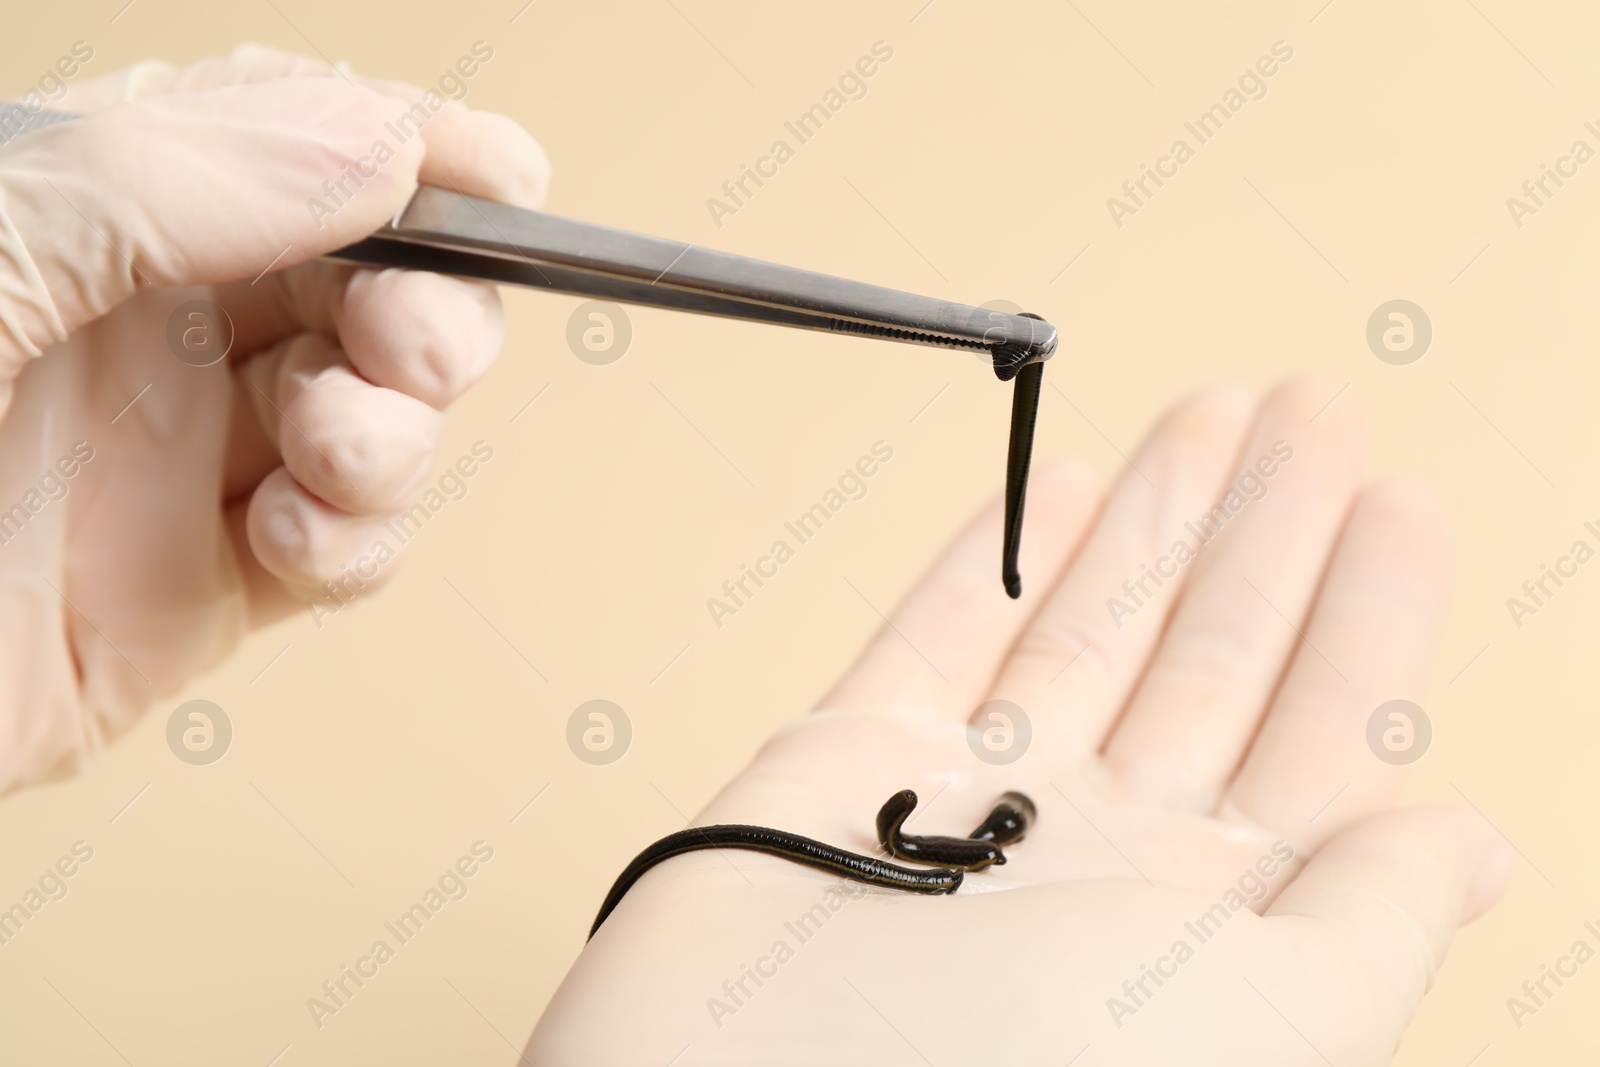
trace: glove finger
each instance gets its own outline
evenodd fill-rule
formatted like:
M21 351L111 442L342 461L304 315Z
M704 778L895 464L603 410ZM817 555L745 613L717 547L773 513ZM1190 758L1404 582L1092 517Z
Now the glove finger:
M352 515L330 505L309 492L282 466L264 478L251 497L246 512L245 533L251 553L267 573L294 590L313 589L326 583L351 595L367 590L393 572L392 563L401 554L386 526L387 516Z
M49 106L88 113L129 101L180 93L200 93L231 86L254 85L287 78L345 79L395 100L383 118L395 127L384 135L394 147L420 130L427 152L419 177L422 182L524 207L537 207L548 189L550 166L543 149L517 123L498 114L472 111L463 106L445 106L465 99L482 66L494 60L494 48L478 41L450 67L444 70L433 87L425 88L392 79L366 77L331 67L327 61L256 44L241 45L225 56L207 58L183 69L161 62L147 62L76 85L69 83L68 95Z
M174 286L248 279L314 258L363 237L391 217L413 193L423 150L417 138L391 149L381 140L393 101L330 79L308 78L164 97L117 107L34 133L0 151L0 380L14 374L19 363L129 297L140 284ZM331 200L338 206L321 211L307 205Z
M443 410L485 374L499 352L503 337L503 317L498 289L492 285L424 272L392 270L356 271L335 314L339 340L351 363L368 381Z
M207 57L183 68L160 60L145 60L114 72L67 83L65 92L46 104L51 108L85 114L132 101L176 93L202 92L227 86L255 84L282 78L327 76L336 74L326 61L249 42L235 48L225 56ZM89 46L83 65L93 61L93 49ZM82 59L85 52L74 53Z
M269 276L256 284L240 283L214 288L213 297L235 325L232 356L240 363L283 341L308 331L336 338L354 366L367 380L416 398L442 410L478 381L494 362L503 341L503 314L496 286L422 271L358 268L320 260Z
M258 419L276 445L289 475L306 491L335 509L357 515L389 514L400 509L425 480L443 428L444 415L419 399L374 384L357 375L337 345L318 334L304 334L252 360L243 370Z
M1480 816L1459 807L1427 806L1393 810L1362 823L1330 840L1269 908L1265 916L1285 929L1294 928L1315 947L1305 957L1326 960L1323 987L1348 994L1387 1022L1397 1038L1428 989L1458 927L1488 909L1505 891L1512 869L1512 850Z
M405 104L394 116L394 128L402 132L419 129L427 150L418 175L419 182L525 208L539 208L548 192L551 165L542 147L517 121L495 112L475 111L462 106L443 106L444 99L437 92L374 79L356 78L359 83L374 87Z

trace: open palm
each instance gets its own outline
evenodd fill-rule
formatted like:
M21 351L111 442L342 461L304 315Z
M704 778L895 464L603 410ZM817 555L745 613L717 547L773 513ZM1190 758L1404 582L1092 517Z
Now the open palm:
M1021 789L1038 803L1038 821L1004 866L969 875L955 897L931 898L864 889L766 855L702 852L669 861L638 884L585 950L534 1034L527 1057L535 1063L982 1062L1373 1064L1387 1062L1458 925L1493 903L1510 871L1504 848L1475 815L1441 807L1391 811L1404 770L1368 745L1368 721L1386 701L1422 696L1443 611L1448 574L1446 522L1419 491L1392 481L1361 488L1362 436L1350 401L1324 409L1338 386L1308 379L1283 386L1260 407L1231 389L1191 397L1160 424L1102 507L1085 470L1073 464L1040 470L1030 500L1024 571L1036 588L1015 605L997 591L998 510L979 518L904 605L818 712L778 735L694 822L766 824L870 853L874 811L892 791L910 786L923 798L912 831L964 835L1004 790Z

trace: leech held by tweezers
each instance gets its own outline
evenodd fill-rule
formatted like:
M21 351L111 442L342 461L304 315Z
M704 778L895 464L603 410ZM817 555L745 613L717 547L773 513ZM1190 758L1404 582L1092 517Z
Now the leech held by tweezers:
M1024 505L1043 364L1057 349L1057 329L1037 315L991 311L499 204L423 186L387 228L333 255L369 264L413 267L656 307L945 348L989 350L997 378L1015 381L1007 461L1002 578L1008 596L1022 595L1018 561Z
M1042 380L1043 362L1037 361L1024 365L1016 375L1013 393L1005 490L1002 577L1005 590L1012 599L1020 598L1022 590L1019 563L1022 522Z
M1052 356L1058 344L1057 329L1036 315L992 311L547 214L424 184L388 224L361 241L331 253L331 257L373 266L417 269L635 304L814 330L848 333L934 347L989 350L999 380L1015 379L1005 491L1006 511L1001 573L1007 594L1015 599L1022 593L1018 562L1022 517L1043 362ZM0 145L78 116L42 108L19 121L0 122Z

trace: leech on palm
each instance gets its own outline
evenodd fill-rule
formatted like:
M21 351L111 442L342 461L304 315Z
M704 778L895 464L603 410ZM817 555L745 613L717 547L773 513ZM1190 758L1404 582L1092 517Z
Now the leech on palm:
M1064 1063L1090 1044L1094 1064L1386 1063L1456 927L1496 899L1509 873L1506 847L1474 813L1437 807L1392 810L1404 773L1367 748L1364 724L1377 706L1396 697L1423 700L1448 582L1448 526L1424 492L1402 481L1362 482L1363 437L1351 399L1321 412L1339 384L1307 378L1281 386L1259 405L1241 390L1211 390L1185 400L1162 420L1104 499L1083 463L1040 463L1034 473L1022 567L1039 578L1017 603L992 596L992 554L1003 533L1002 510L994 506L961 535L814 713L776 735L694 821L775 826L863 854L874 849L872 813L899 788L929 799L938 827L978 825L1002 792L1023 791L1039 808L1024 845L945 896L838 890L838 878L760 854L677 856L638 881L557 992L528 1049L533 1062L670 1059L688 1045L679 1064L756 1061L776 1046L799 1061L887 1063L923 1035L940 1062ZM1271 488L1237 509L1130 615L1113 618L1106 601L1161 557L1252 470ZM1029 719L1028 746L982 760L968 737L974 709L1004 699ZM1253 464L1281 441L1294 450L1267 480ZM1193 951L1159 988L1146 969L1173 970L1174 945L1187 938ZM1185 928L1222 901L1228 920L1208 919L1203 945ZM604 1022L625 1009L644 1021L624 1033ZM971 1018L1026 1019L1028 1025L969 1027ZM1266 886L1232 902L1246 875ZM820 916L796 937L795 916ZM619 843L616 866L641 842ZM596 885L616 868L588 872Z

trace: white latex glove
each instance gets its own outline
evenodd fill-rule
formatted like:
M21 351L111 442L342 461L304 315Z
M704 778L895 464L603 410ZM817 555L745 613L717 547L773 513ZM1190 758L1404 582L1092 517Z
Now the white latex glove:
M1361 434L1348 398L1311 422L1339 385L1299 380L1280 389L1259 408L1234 390L1191 397L1159 425L1103 507L1083 467L1041 465L1030 488L1021 602L1005 599L994 580L1002 517L996 505L957 543L816 713L779 734L694 823L758 823L875 855L874 812L891 793L910 786L924 800L909 832L964 836L1004 790L1021 789L1038 803L1038 823L1002 866L970 875L953 898L872 890L759 853L697 851L646 873L584 950L534 1032L525 1062L551 1067L623 1064L1031 1064L1085 1067L1375 1067L1388 1061L1458 927L1498 898L1510 874L1511 851L1477 813L1445 806L1391 810L1404 773L1369 750L1365 726L1375 707L1393 698L1421 698L1444 610L1449 535L1442 514L1419 490L1395 481L1360 486ZM1243 503L1212 541L1116 624L1106 602L1168 554L1186 529L1238 487ZM1031 721L1032 743L1014 764L990 765L969 748L968 719L989 698L1015 702ZM658 823L618 839L608 859L619 871L641 846L679 826ZM1241 480L1280 441L1294 452L1267 479Z
M549 171L541 148L514 122L447 103L404 142L389 128L424 94L392 82L351 84L321 62L251 46L183 70L153 63L74 88L63 104L88 117L32 133L0 150L0 792L62 770L233 648L248 627L306 603L294 591L317 586L373 544L384 518L412 500L429 471L447 406L489 367L502 341L501 309L494 288L426 273L370 270L315 260L374 231L405 203L419 181L529 207L541 201ZM225 361L203 369L180 360L168 346L168 320L181 303L209 299L230 315L236 336ZM344 179L349 195L332 215L315 218L307 203ZM359 165L367 175L359 189L345 176ZM382 140L393 154L381 164L373 149Z

